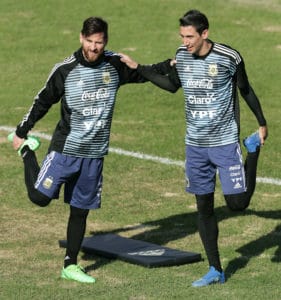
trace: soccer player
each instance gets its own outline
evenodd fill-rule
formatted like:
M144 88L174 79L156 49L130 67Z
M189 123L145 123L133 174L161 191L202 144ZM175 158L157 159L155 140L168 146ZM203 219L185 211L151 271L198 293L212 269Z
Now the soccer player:
M64 184L64 201L70 205L70 212L67 229L67 245L61 277L67 279L90 283L94 283L96 279L85 273L84 269L77 263L77 257L84 237L89 210L101 208L102 175L104 156L108 153L110 132L113 112L117 93L120 86L127 83L141 83L147 81L136 70L132 70L120 61L120 57L112 52L105 49L108 39L108 25L106 21L98 17L90 17L84 21L80 36L81 47L62 62L55 65L50 74L45 85L36 96L30 109L16 129L8 138L23 159L25 175L25 182L30 200L35 204L43 207L48 205L52 199L58 198L62 184ZM37 138L27 134L46 113L58 101L61 105L61 116L54 131L48 152L40 169L34 151L39 148L40 142Z
M207 17L199 11L190 9L180 20L180 36L183 44L177 49L175 64L167 75L161 75L154 71L151 66L140 65L128 56L123 53L121 60L158 86L171 92L176 92L181 86L184 92L186 125L185 143L186 147L186 191L195 195L197 205L199 233L209 262L209 270L206 275L192 283L195 288L215 283L225 283L225 277L220 260L218 246L218 225L214 211L214 197L216 174L218 172L227 206L232 210L241 211L246 209L255 190L257 165L261 145L263 145L267 135L266 121L259 101L248 80L243 59L237 51L226 45L214 42L209 39L209 23ZM240 126L237 87L256 118L260 129L243 141L248 151L244 166L239 141Z

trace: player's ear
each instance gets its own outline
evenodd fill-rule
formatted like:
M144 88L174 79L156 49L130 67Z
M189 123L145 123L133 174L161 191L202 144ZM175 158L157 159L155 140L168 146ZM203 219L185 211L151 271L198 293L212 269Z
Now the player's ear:
M202 33L201 35L203 39L208 39L209 32L208 29L205 29Z
M83 38L82 32L81 34L80 32L79 39L81 44L82 44Z

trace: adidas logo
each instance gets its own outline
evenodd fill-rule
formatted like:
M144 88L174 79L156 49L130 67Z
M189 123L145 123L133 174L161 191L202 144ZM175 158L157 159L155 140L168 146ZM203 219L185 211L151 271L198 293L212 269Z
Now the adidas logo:
M242 185L238 182L234 185L234 189L237 189L242 188Z
M80 86L81 88L84 84L83 80L79 80L77 83L78 88Z

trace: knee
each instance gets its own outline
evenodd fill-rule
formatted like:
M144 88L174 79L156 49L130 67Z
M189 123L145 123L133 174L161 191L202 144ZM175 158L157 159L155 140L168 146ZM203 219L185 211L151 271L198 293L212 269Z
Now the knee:
M28 194L30 201L38 206L43 207L45 207L49 205L52 199L46 196L40 192L36 190L32 190L34 191L30 191Z
M89 211L89 209L85 209L79 208L72 206L70 206L70 213L71 217L75 218L79 218L82 219L87 218Z
M245 194L238 194L234 195L225 195L225 198L227 206L230 210L235 211L243 211L249 206L249 202L250 202L245 196Z
M210 216L214 214L214 195L212 192L211 194L197 195L196 194L197 209L200 217L201 216Z

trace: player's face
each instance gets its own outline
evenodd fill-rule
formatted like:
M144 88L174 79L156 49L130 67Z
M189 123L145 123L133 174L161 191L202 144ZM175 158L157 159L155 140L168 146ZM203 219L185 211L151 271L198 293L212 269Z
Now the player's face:
M92 62L96 61L102 54L106 45L107 41L104 37L104 33L96 33L89 36L85 36L81 34L80 35L80 42L82 46L82 51L84 56L87 61Z
M208 30L204 30L202 34L200 35L193 26L180 26L180 35L183 44L186 48L189 53L199 55L203 55L206 53L203 53L205 49L204 48L206 40L208 37Z

